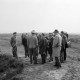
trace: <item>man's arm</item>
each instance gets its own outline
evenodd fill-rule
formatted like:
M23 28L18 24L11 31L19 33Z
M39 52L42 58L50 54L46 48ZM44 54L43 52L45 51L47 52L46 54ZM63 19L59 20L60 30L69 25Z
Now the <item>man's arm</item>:
M38 47L38 40L36 36L36 47Z
M27 39L27 45L29 49L29 36Z

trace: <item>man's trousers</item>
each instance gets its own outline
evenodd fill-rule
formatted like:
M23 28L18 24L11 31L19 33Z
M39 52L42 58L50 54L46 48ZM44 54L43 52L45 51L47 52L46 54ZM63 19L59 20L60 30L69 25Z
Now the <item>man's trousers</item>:
M12 51L13 57L17 57L15 58L19 57L17 55L17 46L13 46L15 47L12 47Z
M34 60L34 64L37 64L37 57L36 48L32 48L28 49L30 50L30 63L32 64Z

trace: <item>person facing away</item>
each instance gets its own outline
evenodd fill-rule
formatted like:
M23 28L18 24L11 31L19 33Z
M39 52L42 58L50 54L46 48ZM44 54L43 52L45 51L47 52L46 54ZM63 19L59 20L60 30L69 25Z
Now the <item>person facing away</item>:
M37 64L37 54L36 49L38 46L38 40L36 34L37 33L33 30L31 33L31 34L28 38L28 46L30 54L30 63L32 64L34 60L34 64Z
M12 37L11 38L10 43L12 47L12 51L13 57L16 57L17 59L17 50L16 37L17 33L15 32L14 32Z
M61 47L62 39L60 35L58 30L55 30L54 33L55 37L53 41L53 47L52 45L53 49L53 56L55 59L55 65L53 66L57 66L55 67L59 68L61 67L60 59L60 55Z

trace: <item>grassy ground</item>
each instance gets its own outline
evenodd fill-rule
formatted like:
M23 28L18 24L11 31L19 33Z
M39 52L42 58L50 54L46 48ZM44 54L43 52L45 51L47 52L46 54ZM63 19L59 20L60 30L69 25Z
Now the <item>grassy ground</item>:
M19 73L21 73L21 71L22 71L24 66L23 63L20 59L13 58L12 56L3 54L0 54L0 80L11 80L12 77Z
M7 69L4 69L3 73L0 73L0 80L2 79L2 75L5 76L7 75L5 74L8 73L8 75L9 75L11 74L7 72L9 72L12 71L10 72L14 72L15 75L11 76L11 78L8 77L10 76L6 77L2 80L80 80L80 76L79 78L80 72L80 36L78 35L70 35L69 39L71 42L72 43L71 48L67 49L67 61L64 63L62 63L62 68L58 69L57 70L54 66L54 61L52 62L48 62L47 60L47 63L43 65L39 63L41 62L40 58L39 56L38 63L40 64L35 65L31 65L29 61L29 59L24 58L24 49L22 45L21 44L21 35L18 35L17 41L18 43L18 57L22 57L17 60L13 59L12 56L10 43L9 43L11 35L7 34L8 35L0 35L0 53L2 57L2 54L10 55L9 56L6 63L6 61L6 60L5 58L4 63L2 61L2 67L5 63L11 64L10 65ZM15 74L15 70L21 69L19 67L19 65L17 68L13 69L11 66L12 65L14 66L15 64L16 62L16 66L18 64L22 64L24 65L24 69L23 67L21 74L19 71L18 73L20 74L17 74L17 71ZM1 60L0 61L3 59L0 57Z

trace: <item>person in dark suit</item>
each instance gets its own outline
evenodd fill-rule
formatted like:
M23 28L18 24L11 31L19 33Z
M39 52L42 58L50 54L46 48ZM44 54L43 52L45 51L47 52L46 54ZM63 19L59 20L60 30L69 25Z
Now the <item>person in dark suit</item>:
M50 56L50 57L49 61L53 61L52 55L52 51L53 39L52 33L49 33L49 37L48 48L48 52Z
M67 38L64 32L62 31L61 30L62 42L61 51L60 56L60 60L63 64L64 61L66 61L66 48Z
M43 33L41 36L41 38L39 44L39 53L41 54L42 64L46 63L46 39Z
M67 55L66 50L68 47L67 40L68 42L68 34L66 34L65 32L63 33L65 37L65 45L64 56L64 61L66 61Z
M27 42L27 38L26 34L22 34L21 39L22 37L22 45L24 46L25 54L25 58L28 57L29 57L28 50Z

